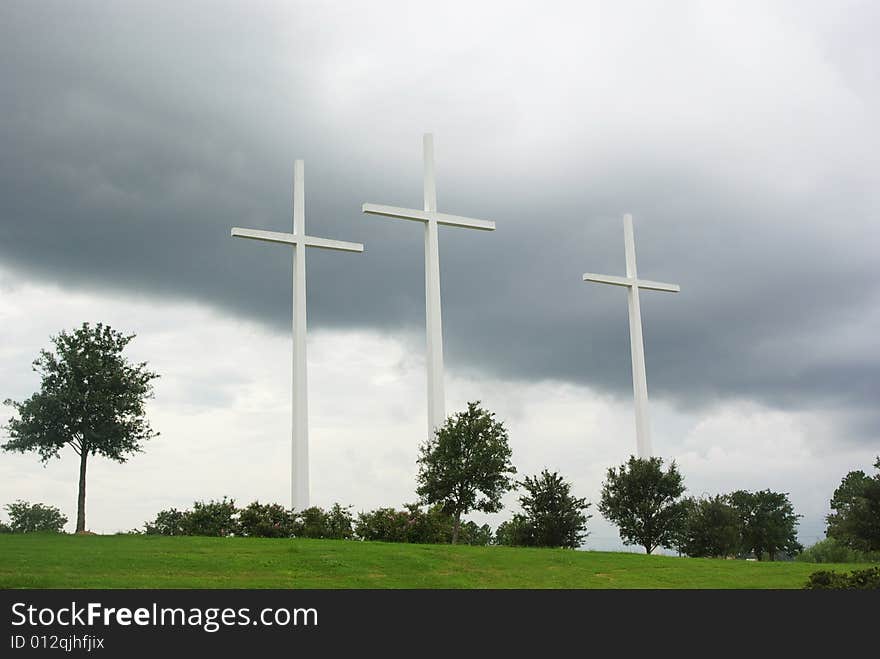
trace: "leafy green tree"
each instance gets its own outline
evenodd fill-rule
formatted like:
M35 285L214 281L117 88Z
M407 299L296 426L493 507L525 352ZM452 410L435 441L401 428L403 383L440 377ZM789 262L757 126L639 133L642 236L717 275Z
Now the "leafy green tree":
M752 552L758 560L763 560L765 553L772 562L781 551L793 556L803 550L796 538L796 529L800 515L796 515L787 493L776 493L769 490L755 492L735 491L727 496L728 502L737 510L742 527L742 536L741 549L747 553Z
M9 531L13 533L20 533L43 532L60 533L69 519L56 507L39 503L31 504L25 501L19 500L5 506L7 512L10 519Z
M278 504L261 504L256 500L246 507L240 510L238 518L238 525L240 533L245 536L254 537L265 537L288 538L294 536L295 524L295 517L294 512Z
M618 526L621 539L628 545L637 544L643 546L647 554L651 554L657 547L674 547L684 520L686 508L681 496L685 490L682 476L673 460L668 470L664 472L662 458L654 457L643 459L631 456L627 462L618 468L609 468L602 489L599 510L607 519Z
M828 537L817 542L796 556L796 560L800 562L817 563L880 563L880 551L870 552L860 551L842 543L833 537Z
M510 475L517 472L510 462L511 453L507 432L502 422L496 421L493 414L479 407L479 401L468 403L468 409L451 416L420 449L418 483L417 491L423 504L431 506L438 504L453 519L452 544L457 544L463 515L475 509L484 512L496 512L502 508L501 497L513 487Z
M460 534L460 540L465 544L476 546L485 546L491 543L493 536L492 531L488 524L478 525L472 521L462 522Z
M225 537L239 534L240 530L238 519L238 510L235 505L234 499L228 499L225 495L221 501L211 500L207 502L195 501L192 510L186 512L182 520L185 535Z
M688 503L680 547L681 551L691 557L725 557L737 554L741 543L742 527L739 513L722 495L697 500L691 499Z
M188 535L186 524L186 520L187 512L173 508L160 511L152 522L146 522L144 526L144 533L148 535L181 536Z
M532 528L524 514L517 513L509 520L501 523L497 528L495 533L494 544L498 545L513 546L530 546L532 539Z
M353 537L353 518L350 510L351 506L342 507L339 503L335 503L326 515L326 537L333 539L349 539Z
M827 528L826 535L855 550L865 552L880 551L880 456L873 465L879 472L872 477L867 476L863 471L851 471L842 480L840 485L833 494L830 505L833 512L827 516Z
M63 331L53 339L55 352L43 350L33 364L33 370L42 376L41 390L22 402L6 400L4 404L14 407L18 415L10 419L6 428L10 441L2 445L5 450L22 452L37 451L43 463L59 455L62 448L69 445L79 457L79 477L76 532L85 532L86 469L88 456L99 454L121 463L125 462L130 454L141 450L143 442L155 436L145 418L145 401L152 396L152 381L159 376L147 369L145 363L131 364L121 353L135 335L124 335L100 323L93 327L86 323L70 333Z
M591 516L584 513L590 505L584 498L576 498L571 493L571 484L567 482L556 472L551 473L545 469L539 475L525 478L520 484L527 492L518 498L525 513L528 528L527 543L534 546L578 548L586 536L587 521Z

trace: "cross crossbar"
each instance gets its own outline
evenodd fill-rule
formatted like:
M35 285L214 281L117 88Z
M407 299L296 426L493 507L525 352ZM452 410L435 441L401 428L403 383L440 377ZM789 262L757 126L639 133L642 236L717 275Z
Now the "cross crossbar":
M375 204L365 203L362 207L362 212L370 214L427 222L434 220L440 225L456 226L488 231L494 231L496 227L494 221L476 219L442 213L434 211L427 211Z
M312 247L354 252L364 252L364 244L322 238L281 232L239 228L235 227L231 231L231 236L264 241L294 245L303 244Z
M610 275L604 275L592 273L585 273L582 280L628 287L636 285L640 288L669 292L680 292L680 286L676 284L672 284L641 279L635 279L627 277L622 277Z

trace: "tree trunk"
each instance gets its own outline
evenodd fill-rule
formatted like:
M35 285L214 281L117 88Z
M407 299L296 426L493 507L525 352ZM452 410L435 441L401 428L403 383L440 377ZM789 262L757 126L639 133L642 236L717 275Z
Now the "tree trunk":
M651 555L652 551L652 547L649 545L643 545L646 551L647 556L648 555Z
M461 512L456 512L454 521L452 537L451 544L455 545L457 543L459 535L461 520Z
M77 519L76 526L76 533L84 532L86 530L85 525L85 508L86 486L86 469L88 452L83 445L80 459L79 483L78 494Z

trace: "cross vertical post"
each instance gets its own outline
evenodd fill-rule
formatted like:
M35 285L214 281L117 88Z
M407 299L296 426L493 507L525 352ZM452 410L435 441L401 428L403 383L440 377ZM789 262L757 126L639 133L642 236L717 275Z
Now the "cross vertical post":
M298 241L294 246L293 301L292 309L293 343L292 388L292 410L291 495L292 507L297 510L302 510L307 507L310 493L308 452L308 413L306 336L307 328L306 305L306 274L305 261L306 245ZM305 236L304 187L304 162L296 159L294 167L293 232L294 236Z
M587 273L583 275L582 280L627 287L632 370L632 379L634 395L637 452L639 458L648 458L653 455L648 414L648 400L644 345L641 316L639 292L640 288L669 292L680 292L679 285L639 279L637 271L632 215L627 214L623 217L626 264L626 277L622 277Z
M292 294L292 331L293 353L292 357L291 456L291 508L301 511L309 507L310 484L309 463L306 335L307 329L306 265L305 261L306 247L312 247L351 252L363 252L363 244L307 236L305 229L304 183L304 161L296 160L294 166L293 233L286 233L234 227L231 231L231 236L292 246L293 269Z
M447 214L437 212L433 140L432 134L424 134L423 139L423 152L424 174L423 182L424 200L424 209L420 210L368 203L363 204L363 213L423 222L425 233L425 276L427 393L428 405L428 433L430 437L445 422L445 404L443 370L443 351L438 234L438 225L445 225L491 231L495 230L495 222Z
M439 258L438 230L436 218L432 216L425 224L426 345L427 349L426 369L427 373L428 408L428 421L429 435L444 423L445 417L445 397L443 375L443 348ZM433 146L433 135L425 134L423 138L424 172L424 210L429 213L437 212Z

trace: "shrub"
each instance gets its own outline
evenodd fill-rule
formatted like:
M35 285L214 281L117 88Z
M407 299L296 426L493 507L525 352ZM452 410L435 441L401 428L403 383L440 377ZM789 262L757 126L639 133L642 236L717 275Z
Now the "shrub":
M200 501L194 502L193 509L184 515L183 524L187 535L223 537L239 533L237 518L237 510L232 499L228 499L224 496L222 501L211 500L207 503Z
M880 590L880 567L874 567L863 570L856 570L850 573L838 573L834 571L818 571L811 574L804 588L821 590L826 589Z
M187 512L171 508L171 509L160 511L153 522L146 522L144 530L145 534L152 535L177 536L188 535L186 527L184 522Z
M459 543L477 546L486 546L492 543L493 533L489 525L485 524L478 526L474 521L468 521L462 524L460 532Z
M430 544L441 544L450 543L452 539L454 522L451 515L444 513L441 504L423 510L417 503L406 504L404 511L391 508L380 508L370 512L360 512L354 528L355 535L362 540ZM459 541L466 544L486 545L493 535L488 525L479 526L470 520L461 524Z
M5 534L12 533L12 531L11 527L6 524L2 522L0 522L0 534Z
M833 537L829 537L818 542L806 549L795 558L799 561L814 563L843 563L880 562L880 552L865 552L856 550L849 547Z
M296 534L299 537L312 538L323 538L327 537L327 514L321 507L313 506L302 511L298 516Z
M242 535L253 537L278 537L285 538L294 536L297 527L296 518L292 510L289 510L278 504L261 504L256 500L240 511L238 521L239 530Z
M373 511L359 513L355 526L355 535L364 540L392 542L406 542L407 528L409 517L407 511L398 511L392 508L380 508Z
M533 544L532 540L533 530L527 518L521 514L514 514L513 519L501 523L496 530L494 540L494 544L498 545L513 546L530 546Z
M36 503L32 504L22 500L16 501L5 506L10 519L9 531L13 533L47 532L60 533L68 520L57 507Z
M334 503L334 505L326 515L326 537L334 539L351 539L353 536L353 518L350 510L351 506L343 507L338 503Z

